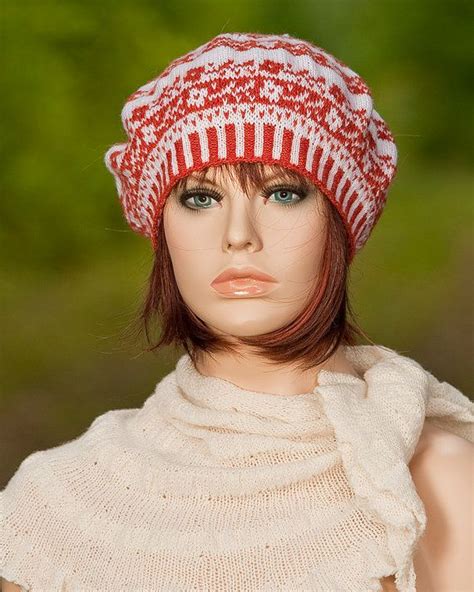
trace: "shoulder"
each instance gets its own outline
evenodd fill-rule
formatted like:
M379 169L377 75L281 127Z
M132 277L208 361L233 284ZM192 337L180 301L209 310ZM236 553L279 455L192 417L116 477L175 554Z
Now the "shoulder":
M473 582L471 578L469 567L474 550L472 536L474 526L472 506L473 486L472 474L474 466L474 444L460 436L425 422L415 453L410 463L410 471L418 494L424 505L427 519L426 528L419 542L414 559L416 573L420 591L446 592L453 589L464 590L472 589Z
M17 584L16 584L12 582L8 581L2 577L0 577L0 584L1 584L0 588L1 592L22 592L23 588Z
M63 568L55 563L54 557L62 553L72 554L77 545L76 536L78 529L85 535L86 531L94 532L103 521L101 499L116 495L118 482L122 473L127 471L127 467L136 469L141 461L146 467L147 458L137 459L132 456L134 440L128 439L127 425L134 417L134 410L111 410L95 418L89 428L74 439L50 448L33 452L23 460L0 494L0 538L2 550L1 572L7 583L14 573L19 582L27 579L31 582L50 581L57 577L57 570ZM12 584L4 583L4 589L13 592L19 589ZM59 552L57 532L61 529L61 549ZM98 514L97 522L84 516ZM138 474L146 475L144 470Z
M41 490L53 492L56 484L64 479L71 470L81 470L88 476L98 463L99 457L105 463L114 461L119 453L116 449L125 450L127 444L128 424L136 414L137 409L115 409L106 412L94 418L85 431L70 440L64 441L53 447L34 451L24 458L2 491L0 499L3 505L16 503L20 497L27 503L27 498L23 495L26 490L37 493Z
M459 487L467 493L473 487L472 474L474 459L474 444L466 439L449 431L438 427L428 421L425 421L415 452L410 462L409 466L412 477L419 493L429 495L426 501L430 502L436 494L439 503L443 500L450 501L457 499L460 493Z
M427 457L434 458L441 460L452 455L456 457L460 454L472 454L474 449L474 444L468 440L445 429L438 427L429 420L425 420L422 431L419 438L416 449L411 462L424 460L426 465Z

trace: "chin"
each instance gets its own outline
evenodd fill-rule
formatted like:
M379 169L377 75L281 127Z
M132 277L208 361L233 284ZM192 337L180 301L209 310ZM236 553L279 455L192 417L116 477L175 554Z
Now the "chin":
M222 299L217 303L192 308L194 313L215 332L225 335L240 337L252 337L275 331L291 322L301 312L300 308L291 307L291 309L283 310L281 302L275 305L267 300L254 298L244 299Z

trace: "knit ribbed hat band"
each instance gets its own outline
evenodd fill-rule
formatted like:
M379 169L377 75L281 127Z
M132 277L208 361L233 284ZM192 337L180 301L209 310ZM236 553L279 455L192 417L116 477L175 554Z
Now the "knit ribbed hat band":
M200 47L175 60L156 78L141 87L129 97L122 111L122 120L129 142L110 146L105 156L106 166L114 176L125 216L132 229L151 238L156 249L162 208L176 181L201 168L240 161L277 164L300 173L318 187L336 206L347 228L351 243L351 258L362 247L383 210L389 185L396 172L397 150L389 129L373 107L370 90L360 77L330 54L306 41L282 35L228 33L219 35Z

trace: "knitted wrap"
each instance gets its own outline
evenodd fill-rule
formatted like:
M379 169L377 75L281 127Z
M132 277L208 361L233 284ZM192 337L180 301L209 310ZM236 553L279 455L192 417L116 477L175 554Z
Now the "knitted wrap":
M160 75L142 86L128 98L120 115L129 141L112 145L105 154L105 164L114 177L126 220L133 230L150 238L155 249L163 205L177 180L200 168L241 161L277 164L300 173L318 187L337 208L347 229L350 240L350 259L365 244L385 205L388 188L397 170L397 150L390 130L374 108L370 89L361 77L329 53L307 41L284 35L250 33L223 33L170 63Z
M26 592L382 592L381 579L394 573L397 592L420 592L413 557L430 520L412 479L410 467L425 421L474 443L474 404L454 386L438 379L414 360L380 345L356 345L343 348L358 375L321 370L314 390L287 395L247 390L222 378L200 374L187 354L180 357L174 370L162 378L140 408L112 409L95 418L83 434L54 448L32 452L23 462L0 495L0 576L21 585Z

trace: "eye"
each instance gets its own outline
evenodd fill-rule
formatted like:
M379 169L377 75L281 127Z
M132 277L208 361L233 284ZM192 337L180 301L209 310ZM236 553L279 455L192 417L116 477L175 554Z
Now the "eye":
M219 202L224 198L219 192L209 188L194 188L183 192L179 199L180 204L185 208L193 212L199 213L202 210L211 208L213 199Z
M307 192L302 187L284 186L280 186L278 187L270 187L263 193L267 197L266 204L269 200L272 203L277 203L287 207L295 206L306 198ZM275 194L277 200L273 201L268 199Z

